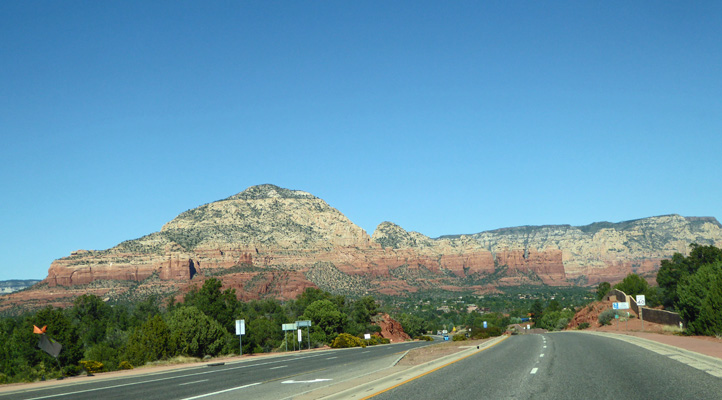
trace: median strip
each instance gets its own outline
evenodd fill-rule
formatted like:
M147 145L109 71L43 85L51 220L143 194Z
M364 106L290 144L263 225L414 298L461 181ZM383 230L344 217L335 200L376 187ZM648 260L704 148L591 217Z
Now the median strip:
M494 346L500 343L508 338L508 336L503 336L489 342L479 350L467 355L454 360L412 377L392 386L374 393L361 399L362 400L366 400L393 389L401 386L422 377L444 368L455 363L477 354ZM394 377L394 375L401 375L408 371L404 370L397 374L393 374L386 377L390 379ZM422 365L411 369L422 369L429 365ZM453 357L456 353L445 357L444 358ZM394 379L397 380L402 379L401 377ZM428 364L433 364L433 362L429 362ZM373 391L373 388L369 389Z

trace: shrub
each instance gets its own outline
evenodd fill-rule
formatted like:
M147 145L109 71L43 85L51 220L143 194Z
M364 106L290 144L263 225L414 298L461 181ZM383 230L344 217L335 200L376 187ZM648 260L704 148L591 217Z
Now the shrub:
M370 346L372 345L385 344L389 344L390 340L377 335L371 335L370 339L367 340L363 339L366 344Z
M329 347L336 348L362 347L366 347L365 342L361 339L346 333L341 333L334 339Z
M457 335L453 335L452 340L455 341L463 341L467 340L467 337L465 335L461 334L455 334Z
M121 361L118 366L118 369L123 370L133 369L133 366L127 361Z
M390 339L386 338L384 338L380 336L373 335L372 338L376 338L378 344L388 344L390 343Z
M560 331L565 329L569 323L569 319L567 318L560 318L556 323L555 330L556 330Z
M578 330L582 330L586 329L590 327L590 324L587 322L581 322L577 327Z
M103 363L97 361L89 360L85 360L79 362L87 372L89 374L91 374L103 371L105 368L103 364Z
M433 338L431 336L425 335L420 335L415 338L416 340L429 341L433 341Z
M606 309L608 310L604 310L598 317L598 320L601 325L610 325L616 314L616 311L612 309Z

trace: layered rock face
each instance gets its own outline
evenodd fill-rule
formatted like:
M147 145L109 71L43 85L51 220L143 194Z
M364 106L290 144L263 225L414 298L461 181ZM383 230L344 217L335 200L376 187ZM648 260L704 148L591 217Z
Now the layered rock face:
M616 223L601 222L578 227L568 225L508 228L471 235L483 247L493 252L511 248L524 248L530 250L553 250L561 251L565 272L568 279L575 279L585 284L593 285L603 281L615 282L632 272L649 277L654 277L662 259L670 258L676 251L687 256L690 244L722 246L722 225L713 217L684 217L677 215L666 215Z
M221 279L226 287L234 287L241 298L274 297L284 299L295 298L305 287L314 286L339 294L398 294L434 289L488 292L505 285L534 284L564 285L579 284L593 285L601 281L617 282L632 271L653 278L660 261L676 252L687 254L689 243L722 245L722 226L713 218L687 218L675 215L648 218L620 223L597 223L580 227L566 225L510 228L469 235L447 236L433 239L416 232L409 232L390 222L380 223L372 237L322 200L306 192L290 190L271 185L253 186L236 195L182 213L159 231L102 251L77 251L52 263L47 278L33 290L24 291L22 302L54 293L55 299L70 298L80 292L92 292L110 298L142 293L181 293L211 276ZM0 301L1 309L14 301L13 294Z

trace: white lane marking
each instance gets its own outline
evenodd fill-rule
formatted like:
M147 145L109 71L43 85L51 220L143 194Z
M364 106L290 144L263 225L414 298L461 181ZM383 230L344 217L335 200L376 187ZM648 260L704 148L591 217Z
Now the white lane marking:
M335 357L328 357L327 359L329 360L339 358L337 357L333 356Z
M169 380L207 374L217 373L217 369L211 371L207 371L187 374L183 375L152 379L140 382L135 382L91 389L81 390L73 392L42 396L33 398L26 400L39 400L51 398L69 396L77 394L93 392L130 386ZM271 364L276 364L289 361L290 360L278 360L276 361L271 361L248 365L243 365L235 367L231 367L223 369L225 371L248 368ZM291 361L322 356L324 354L317 354L313 355L308 355L295 357ZM165 373L160 373L155 375L163 374Z
M538 370L538 368L533 368L530 373L531 374L536 374Z
M258 383L254 383L241 386L224 390L205 394L187 398L181 400L192 400L207 397L232 391L242 389L253 386L261 384L263 382L256 382Z
M543 348L547 348L546 344L545 346L544 344Z
M322 378L318 378L314 380L300 381L290 380L281 382L284 384L301 383L314 383L319 382L330 381L333 379Z
M179 386L189 385L199 383L208 381L210 379L203 379L205 380L201 380L192 382L188 382L179 384Z
M540 358L543 358L545 354L543 352L541 355L540 353Z
M269 370L279 369L281 368L285 368L288 366L286 365L282 365L284 366L280 366L269 368Z

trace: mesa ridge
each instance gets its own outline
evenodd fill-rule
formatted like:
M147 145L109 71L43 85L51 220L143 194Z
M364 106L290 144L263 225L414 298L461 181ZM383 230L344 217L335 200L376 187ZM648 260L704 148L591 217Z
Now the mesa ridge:
M0 310L21 305L26 308L47 304L66 305L80 294L93 293L107 299L140 298L152 294L178 296L211 276L221 279L225 288L234 288L241 299L268 297L292 300L307 287L318 287L335 293L351 295L380 294L396 295L434 289L488 293L497 291L498 287L518 285L595 285L602 281L617 282L631 272L653 279L661 261L676 253L689 254L689 243L722 246L722 226L714 217L684 217L674 214L614 223L599 222L584 226L558 225L512 227L465 235L447 235L432 239L418 232L410 232L391 222L381 222L371 236L326 202L306 192L266 184L251 187L238 194L181 213L158 231L134 240L127 240L107 250L79 250L53 262L45 279L33 288L0 297Z

